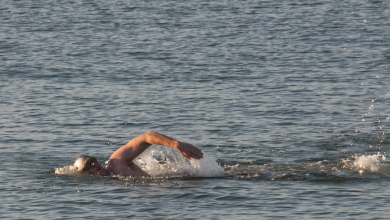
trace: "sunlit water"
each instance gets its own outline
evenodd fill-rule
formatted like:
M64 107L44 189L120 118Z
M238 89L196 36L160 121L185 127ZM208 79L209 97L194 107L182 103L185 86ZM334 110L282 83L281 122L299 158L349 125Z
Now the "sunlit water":
M2 199L0 217L6 219L326 219L388 219L390 206L390 161L389 156L390 96L389 67L390 55L389 2L383 1L181 1L0 1L0 89L0 195ZM197 146L206 154L201 161L187 161L172 149L154 145L134 161L154 177L138 178L117 176L97 177L76 174L69 168L80 153L94 155L101 161L107 161L113 151L135 137L152 129Z

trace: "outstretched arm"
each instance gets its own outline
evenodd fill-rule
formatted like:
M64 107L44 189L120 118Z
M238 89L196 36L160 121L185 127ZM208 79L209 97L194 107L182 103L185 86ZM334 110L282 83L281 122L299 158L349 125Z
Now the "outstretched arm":
M151 131L133 139L125 145L116 150L111 156L110 159L118 159L124 161L130 162L146 150L149 146L154 145L160 145L167 146L173 148L177 150L185 157L190 160L193 158L195 159L199 159L203 158L203 154L201 150L190 144L178 141L174 139L153 131Z

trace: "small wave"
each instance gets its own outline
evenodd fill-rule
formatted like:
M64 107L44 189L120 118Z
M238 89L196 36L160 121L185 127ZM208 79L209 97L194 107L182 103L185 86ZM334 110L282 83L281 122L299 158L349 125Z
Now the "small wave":
M371 178L370 175L390 175L390 162L387 160L385 155L379 154L369 155L352 156L340 161L321 160L316 162L299 161L282 163L267 163L260 165L249 165L246 163L239 163L235 165L226 165L225 168L226 174L230 177L241 179L257 179L280 180L311 180L336 181L353 179L358 178Z

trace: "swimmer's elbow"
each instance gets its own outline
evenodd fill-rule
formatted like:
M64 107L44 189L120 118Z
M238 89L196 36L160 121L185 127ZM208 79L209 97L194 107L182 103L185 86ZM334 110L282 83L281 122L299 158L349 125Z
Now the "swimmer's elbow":
M144 134L147 135L154 135L158 134L158 133L154 131L150 131Z

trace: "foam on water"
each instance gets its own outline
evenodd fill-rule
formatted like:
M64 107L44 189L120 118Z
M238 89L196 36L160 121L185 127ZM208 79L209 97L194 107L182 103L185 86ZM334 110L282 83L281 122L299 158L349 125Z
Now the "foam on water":
M386 165L386 156L378 153L378 154L373 155L369 155L355 156L355 160L353 163L353 168L361 173L367 172L367 171L371 172L386 173L390 173L390 169L388 165L387 163Z
M134 160L134 162L151 175L154 176L167 176L171 177L176 176L208 177L220 177L224 176L224 169L216 163L216 159L209 155L205 154L203 158L199 160L193 160L195 159L189 161L178 153L178 152L172 149L168 148L154 147L156 148L151 148L140 155L138 159Z
M317 179L329 179L343 177L352 177L357 173L360 175L373 175L377 174L382 175L390 175L390 167L389 162L384 154L378 153L371 155L359 155L351 156L338 162L329 160L323 160L315 162L300 161L281 163L269 163L261 165L253 165L241 164L239 163L235 165L225 166L226 174L238 178L258 178L274 180L279 179L294 180Z
M75 167L72 165L68 166L66 166L59 168L55 168L55 174L64 175L69 175L76 174L77 172L76 167Z
M356 155L348 158L344 160L342 160L340 164L342 168L353 172L358 172L362 175L366 173L390 175L390 167L387 160L385 155L378 153L377 154L369 155L359 155L361 156Z

